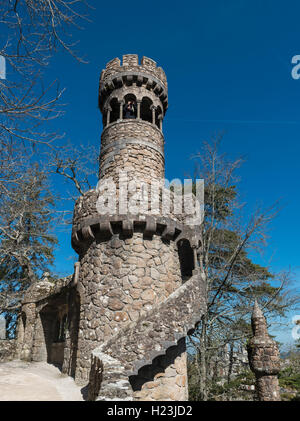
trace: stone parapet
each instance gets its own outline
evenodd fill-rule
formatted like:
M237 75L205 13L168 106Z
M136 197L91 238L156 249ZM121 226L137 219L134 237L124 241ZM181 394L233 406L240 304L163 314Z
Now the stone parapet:
M190 227L179 222L174 219L166 217L157 217L150 215L101 215L97 214L89 217L74 219L72 234L72 247L80 254L85 249L94 241L109 240L114 234L118 234L124 239L132 236L133 232L142 232L146 238L151 239L153 235L160 236L162 240L173 241L188 240L191 246L197 248L199 247L200 238L197 227Z
M92 355L91 369L89 378L88 397L88 401L133 401L133 392L127 376L124 373L125 371L119 360L115 359L95 350Z

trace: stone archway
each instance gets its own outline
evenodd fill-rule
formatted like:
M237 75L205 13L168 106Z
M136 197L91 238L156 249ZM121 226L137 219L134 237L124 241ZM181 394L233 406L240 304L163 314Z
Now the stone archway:
M51 298L47 304L44 303L41 307L37 315L32 353L32 360L41 362L42 361L53 364L60 369L62 368L64 358L65 338L65 328L67 321L67 311L66 294L61 294L52 298Z

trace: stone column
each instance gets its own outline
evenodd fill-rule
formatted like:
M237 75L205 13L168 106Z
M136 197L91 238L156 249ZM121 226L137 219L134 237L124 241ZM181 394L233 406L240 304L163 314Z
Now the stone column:
M15 358L20 359L24 341L25 330L26 320L25 321L26 317L22 310L18 317L17 326L16 338L17 344L16 349Z
M152 124L156 125L155 124L155 116L156 108L153 104L151 107L152 115Z
M255 384L257 399L260 401L281 401L278 378L278 374L280 370L280 360L278 348L275 342L270 337L267 330L266 320L256 301L255 303L251 320L253 335L254 335L247 345L248 357L251 370L254 372L256 379L256 386Z
M162 132L162 126L163 116L161 115L157 118L159 118L159 128Z
M109 107L107 110L107 113L106 126L110 124L110 112L113 110Z
M6 339L6 321L5 317L1 316L0 319L0 340L2 340Z
M120 110L119 119L122 120L123 118L123 108L124 102L122 101L121 100L119 104L120 106Z
M140 110L141 102L139 99L137 102L137 119L140 119Z
M32 360L32 351L34 335L35 330L36 314L36 307L35 303L26 303L23 306L22 312L23 310L26 315L26 323L24 335L24 340L20 358L21 360L30 361Z

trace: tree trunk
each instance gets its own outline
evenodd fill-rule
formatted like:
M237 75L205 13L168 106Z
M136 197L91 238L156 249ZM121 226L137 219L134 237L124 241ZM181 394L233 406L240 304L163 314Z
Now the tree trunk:
M227 383L229 383L230 382L233 369L233 364L234 360L233 355L233 344L231 341L229 345L230 346L229 353L229 363L227 377Z
M199 366L200 370L199 387L199 396L200 400L205 401L207 401L208 397L207 382L207 369L206 346L206 328L207 328L206 324L207 320L206 321L206 316L205 314L202 318L201 323L201 330L199 348Z

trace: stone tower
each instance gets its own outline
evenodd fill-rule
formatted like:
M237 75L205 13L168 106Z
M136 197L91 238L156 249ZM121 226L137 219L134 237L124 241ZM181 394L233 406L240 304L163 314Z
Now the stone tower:
M199 302L186 302L187 309L181 309L180 295L176 300L183 313L178 316L173 304L170 309L165 302L188 280L196 277L195 256L199 241L195 230L189 229L177 217L150 214L148 208L137 212L121 207L122 198L120 169L126 171L127 187L133 179L149 190L151 181L164 179L164 136L162 130L163 119L168 106L168 91L165 73L152 59L143 57L139 63L137 55L129 54L123 56L122 64L117 57L107 64L100 77L99 106L103 116L103 128L101 143L99 181L112 180L117 187L112 194L116 199L117 213L101 215L96 205L99 195L97 190L89 191L77 201L74 212L72 238L72 245L79 255L80 268L77 287L80 303L80 313L76 378L77 382L87 382L90 370L90 355L97 345L109 342L116 348L116 354L110 349L106 354L117 358L121 365L120 357L132 350L137 353L127 368L135 398L171 399L182 400L187 399L185 337L188 330L194 327L195 319L191 322L190 317L198 320L205 307L203 291L196 287L192 294L200 295ZM123 113L124 105L130 100L136 104L135 118L125 119ZM150 319L164 310L172 320L160 320L160 331L154 332L155 321ZM137 324L145 317L143 339L140 338ZM172 323L172 342L168 336L168 327L163 328L164 323ZM191 325L182 327L185 313ZM123 366L132 358L127 354ZM155 336L166 343L156 343ZM157 357L164 354L164 361ZM122 343L118 343L118 337L122 337ZM176 316L182 319L176 323Z
M143 57L139 63L137 55L124 55L121 63L117 57L107 64L100 76L99 107L103 117L103 129L101 140L99 182L96 188L87 192L77 200L73 214L72 245L79 256L73 275L56 282L45 278L30 287L24 297L18 332L18 354L21 359L54 363L61 367L63 372L75 377L77 384L88 385L89 400L121 399L138 400L187 400L187 386L185 337L200 319L206 308L204 284L199 277L196 258L200 240L198 226L186 222L189 212L181 213L173 207L162 207L164 197L175 198L175 193L159 182L164 178L164 136L162 131L163 119L168 106L167 80L164 71L151 59ZM123 104L134 103L134 111L129 115ZM152 194L153 187L157 194Z
M275 342L270 338L267 330L267 326L265 318L256 300L255 303L251 320L253 333L253 337L248 344L248 355L250 367L254 373L256 378L256 391L257 399L261 401L281 401L278 378L278 374L280 370L280 360L278 348Z

